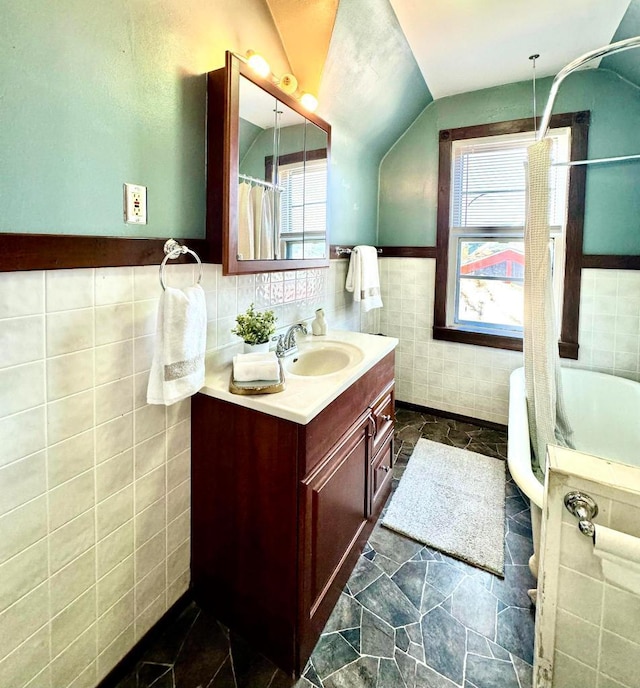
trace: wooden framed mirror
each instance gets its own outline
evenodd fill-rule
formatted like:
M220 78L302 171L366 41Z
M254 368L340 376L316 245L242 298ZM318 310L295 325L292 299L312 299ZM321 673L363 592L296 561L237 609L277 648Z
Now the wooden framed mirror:
M206 223L211 260L222 263L224 275L322 267L329 266L329 235L327 225L327 182L330 152L330 125L312 113L305 111L297 100L284 93L269 81L256 76L240 58L227 51L225 67L207 74L207 200Z

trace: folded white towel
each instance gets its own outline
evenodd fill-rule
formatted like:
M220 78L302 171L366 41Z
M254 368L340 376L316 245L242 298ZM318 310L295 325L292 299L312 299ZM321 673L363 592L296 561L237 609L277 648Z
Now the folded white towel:
M377 260L377 251L375 247L362 245L352 248L349 267L346 280L345 289L354 293L354 302L361 302L365 312L375 308L379 308L383 306L381 298Z
M275 352L257 353L239 354L233 357L233 377L236 382L269 381L279 379L279 364Z
M162 292L159 302L155 346L147 392L147 403L170 405L196 393L204 385L207 317L204 291L198 284L183 290L169 287Z

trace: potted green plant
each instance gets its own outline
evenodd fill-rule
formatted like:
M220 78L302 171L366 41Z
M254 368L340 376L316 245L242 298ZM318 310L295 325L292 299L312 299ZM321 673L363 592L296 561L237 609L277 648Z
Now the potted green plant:
M275 331L275 316L272 310L262 311L256 311L252 302L245 313L237 315L236 320L236 327L230 331L243 339L245 346L245 352L258 351L268 351L270 337Z

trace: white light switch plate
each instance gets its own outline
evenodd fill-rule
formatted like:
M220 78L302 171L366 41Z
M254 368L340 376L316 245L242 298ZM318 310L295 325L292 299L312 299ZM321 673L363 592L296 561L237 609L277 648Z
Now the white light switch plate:
M129 183L124 183L124 222L130 224L147 224L147 187Z

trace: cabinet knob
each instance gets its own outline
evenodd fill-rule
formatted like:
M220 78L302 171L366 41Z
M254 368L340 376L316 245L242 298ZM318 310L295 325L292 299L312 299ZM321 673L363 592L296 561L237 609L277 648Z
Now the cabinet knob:
M381 466L378 468L386 473L387 473L391 470L389 466Z
M392 420L392 416L389 414L383 414L385 415L381 415L382 420L386 421L388 422Z

